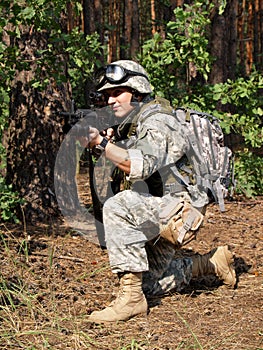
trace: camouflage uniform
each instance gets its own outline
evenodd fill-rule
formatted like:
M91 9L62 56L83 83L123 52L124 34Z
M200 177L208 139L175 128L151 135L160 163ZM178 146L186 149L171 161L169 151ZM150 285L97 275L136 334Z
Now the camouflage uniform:
M105 202L103 212L106 242L112 271L116 273L127 271L134 272L143 272L143 289L146 295L156 295L164 293L172 289L181 290L189 283L192 275L192 262L191 258L175 259L175 248L167 241L159 237L159 214L163 206L174 200L175 197L181 197L197 208L201 208L207 204L207 195L199 192L194 186L191 196L183 188L178 192L172 194L164 193L163 197L151 196L144 187L144 193L128 190L119 193ZM156 171L160 173L165 191L167 182L171 182L171 172L169 172L169 165L180 159L184 154L186 143L185 132L173 116L164 110L159 102L152 102L142 107L133 118L134 131L128 142L128 151L131 162L131 169L128 179L136 185L137 181L146 179ZM172 181L176 181L173 176Z
M109 95L108 102L115 111L115 117L126 117L116 130L116 141L124 142L126 135L128 139L126 143L127 152L109 144L107 139L100 140L100 146L106 150L106 155L120 169L128 169L129 175L126 179L132 183L132 188L118 193L104 202L103 215L106 243L112 272L119 274L120 286L116 299L102 310L92 312L89 316L89 322L103 323L123 321L140 314L147 314L148 306L146 297L161 295L171 290L181 291L189 282L191 278L213 273L232 288L236 282L235 273L231 266L234 257L225 245L203 256L196 255L191 258L175 259L175 245L180 246L189 232L196 231L203 220L202 210L208 202L208 197L196 184L186 185L185 174L191 175L183 165L187 165L187 128L173 116L168 101L158 98L154 100L150 97L151 89L147 74L141 66L134 62L125 60L116 62L103 68L97 75L97 88L108 89L125 85L133 90L118 89L106 91ZM128 102L129 109L120 105L124 101ZM131 109L130 103L137 101L138 105ZM183 178L180 172L182 168L185 173ZM130 92L132 96L121 94ZM118 160L124 163L118 165Z

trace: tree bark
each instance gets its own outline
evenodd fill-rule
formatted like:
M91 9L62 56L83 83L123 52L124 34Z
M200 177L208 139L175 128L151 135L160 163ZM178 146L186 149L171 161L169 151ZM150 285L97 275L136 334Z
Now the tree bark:
M119 0L110 0L109 3L109 14L108 12L109 18L108 17L109 23L110 28L111 26L111 30L109 31L108 62L112 62L117 60L120 56L120 48L119 50L120 42L120 31L121 9L121 1Z
M95 32L99 33L100 40L103 44L104 40L104 28L103 13L102 9L103 5L101 1L102 0L97 0L93 1L89 0L83 0L83 31L85 35L89 35Z
M12 85L10 105L10 117L8 131L7 164L7 182L12 183L14 188L25 201L23 208L26 220L32 222L40 220L44 221L59 214L54 188L54 168L56 155L62 140L62 127L59 111L68 109L67 103L70 99L70 86L66 83L59 86L52 79L44 90L37 89L32 87L32 79L38 79L40 80L50 75L44 66L42 68L42 76L37 75L37 60L35 56L36 51L46 48L48 37L48 33L37 33L25 27L21 29L21 37L16 44L20 47L21 56L18 58L22 61L31 61L31 66L29 71L24 70L18 71Z
M132 29L131 44L130 55L131 59L134 59L136 55L139 51L140 45L140 29L139 31L140 25L140 11L139 7L138 0L133 0L132 3Z
M259 15L258 13L259 19L259 30L258 28L259 36L259 50L260 54L259 59L259 68L258 66L259 71L263 71L263 2L261 1L259 1Z
M151 14L152 30L152 34L153 36L156 32L156 18L155 5L155 1L153 0L151 0Z
M210 83L213 84L224 82L228 79L235 79L236 69L237 38L237 20L238 0L233 0L228 3L224 12L222 15L219 15L218 11L215 11L212 19L211 34L210 44L211 50L211 54L215 59L210 75L209 80Z
M125 0L122 9L122 26L121 31L122 29L122 33L120 36L120 58L122 59L126 59L131 57L131 50L132 30L132 21L133 13L132 8L133 10L132 1L130 0Z
M253 24L253 7L252 3L249 2L248 5L248 18L247 25L248 31L247 31L246 50L246 55L247 53L246 62L246 73L248 76L251 72L253 63L253 34L254 29Z

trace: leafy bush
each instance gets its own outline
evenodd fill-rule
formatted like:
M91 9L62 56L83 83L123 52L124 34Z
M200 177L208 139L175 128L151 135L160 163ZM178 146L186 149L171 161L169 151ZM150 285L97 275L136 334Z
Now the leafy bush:
M234 133L242 136L244 144L239 145L239 149L236 153L236 157L235 176L237 180L237 193L244 193L249 197L263 194L262 173L262 157L256 155L256 149L263 148L263 126L262 122L263 110L263 98L262 94L263 84L263 79L261 74L255 72L246 79L240 77L234 81L229 80L223 84L217 84L211 88L210 95L214 105L220 103L222 109L226 111L225 113L219 113L214 110L214 114L218 113L219 118L222 120L222 126L226 133Z
M6 152L5 147L0 143L0 163L1 161L0 167L3 171L3 174L0 173L0 220L4 221L11 220L18 223L18 219L15 213L15 210L18 204L22 202L17 193L13 192L11 185L6 185L4 174L4 170L6 166L5 162ZM0 138L2 138L7 123L9 112L8 108L9 102L9 97L8 93L9 89L5 90L4 88L0 86ZM1 68L0 73L1 75Z
M10 220L16 223L20 222L19 221L16 215L15 209L16 209L18 205L23 203L23 200L19 198L18 193L14 192L12 189L12 185L7 185L5 182L5 178L1 176L0 177L0 218L4 221L10 221Z
M96 57L102 54L103 48L99 40L99 35L96 33L86 36L76 28L69 34L64 34L62 37L64 41L65 51L68 56L68 70L69 78L71 83L73 99L78 102L78 106L85 106L84 95L87 89L87 83L91 84L92 79L94 70L101 64ZM93 86L89 86L89 88L94 88Z
M257 195L263 195L263 176L262 157L257 156L248 150L247 149L242 152L238 152L236 155L235 168L236 179L237 183L236 188L236 192L239 194L244 194L248 197L253 197Z
M206 33L207 26L210 22L208 14L209 14L210 5L206 6L203 2L197 1L192 5L185 5L184 8L178 7L174 10L176 21L168 23L166 29L166 38L164 41L160 34L156 33L152 39L144 43L142 53L139 57L140 61L150 75L153 86L157 95L165 97L169 99L173 105L179 105L184 96L192 92L193 87L189 86L190 76L190 70L192 66L200 76L202 80L206 81L210 69L212 60L207 50L208 40Z
M174 10L176 21L167 24L167 35L164 41L158 33L143 45L143 52L140 58L143 65L149 73L157 95L163 96L170 100L174 107L179 106L185 106L213 114L221 120L221 126L226 134L234 133L242 136L244 141L236 155L236 164L235 176L237 180L237 194L242 192L249 196L262 194L262 173L260 163L263 159L252 154L253 149L262 147L262 131L263 99L262 95L263 83L262 75L256 72L247 78L240 77L234 81L229 80L225 83L217 84L212 86L205 83L207 79L213 59L209 54L207 49L208 41L206 35L209 22L208 13L211 8L204 2L195 1L191 6L185 5L184 9L179 7ZM191 87L188 83L188 69L192 62L203 83Z

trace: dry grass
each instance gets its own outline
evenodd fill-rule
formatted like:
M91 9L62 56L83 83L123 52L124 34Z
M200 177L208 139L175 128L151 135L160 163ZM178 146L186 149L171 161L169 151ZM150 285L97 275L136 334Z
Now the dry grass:
M87 322L87 316L93 309L99 309L112 300L112 293L117 287L117 282L110 270L106 253L83 237L73 235L65 226L37 227L2 226L0 231L1 249L0 298L0 349L50 349L55 350L64 349L78 350L91 349L108 350L143 349L156 350L181 349L230 350L263 350L263 253L262 200L248 202L228 203L226 214L219 213L217 207L211 207L207 213L206 222L196 242L187 247L186 255L196 250L203 253L218 245L228 243L236 255L236 267L239 277L238 289L234 290L223 289L216 281L209 279L196 281L182 294L172 294L154 302L147 317L136 317L127 322L103 326L94 325Z

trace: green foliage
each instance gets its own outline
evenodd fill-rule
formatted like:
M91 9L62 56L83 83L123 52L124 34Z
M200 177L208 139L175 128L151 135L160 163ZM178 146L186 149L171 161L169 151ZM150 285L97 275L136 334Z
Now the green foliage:
M179 63L178 57L179 53L178 51L171 41L163 41L160 34L156 33L152 40L147 41L143 46L143 54L140 58L140 61L144 67L145 67L151 78L151 82L154 88L156 94L160 96L166 96L171 97L180 95L180 82L177 76L174 72L176 71L180 71L179 75L184 74L183 68ZM177 90L177 94L173 93Z
M262 157L257 156L251 152L247 148L242 152L238 152L236 156L235 166L235 170L237 185L236 192L240 194L242 193L249 197L253 197L257 195L263 195L263 176Z
M50 82L50 78L53 78L57 84L64 83L70 80L72 91L72 96L79 106L83 107L85 106L84 93L86 89L86 84L92 80L94 70L99 64L97 57L102 55L102 46L99 41L99 37L97 33L86 36L76 27L69 33L55 32L57 31L51 32L46 49L37 51L38 60L39 64L38 64L36 77L32 85L35 88L43 88ZM45 80L39 78L44 70L48 72L45 76ZM65 63L66 65L66 69L67 75L65 75Z
M158 33L143 45L143 53L140 57L140 61L149 73L156 94L168 98L174 106L181 105L213 114L221 120L221 126L226 134L235 133L243 136L245 148L240 150L236 159L237 164L235 174L238 184L237 193L244 192L249 196L262 193L262 176L259 172L261 158L246 150L262 147L263 132L262 128L263 102L262 90L263 86L263 79L261 74L255 72L245 79L241 77L235 80L211 86L205 83L207 79L213 59L209 55L207 48L208 43L207 32L209 22L208 15L211 8L208 1L201 2L197 0L192 6L186 4L184 8L178 7L174 10L176 21L167 23L167 35L165 41ZM189 85L188 67L192 62L197 71L200 83L194 86ZM225 0L218 3L220 12L224 11L226 4Z
M167 35L165 41L158 32L152 39L147 41L143 46L143 53L139 57L142 64L150 75L152 84L155 88L155 93L161 96L168 97L174 105L177 105L184 95L189 92L189 70L191 65L204 80L207 80L211 65L211 58L207 50L208 40L206 35L207 27L210 22L208 14L211 8L206 2L197 1L192 5L185 5L184 8L178 7L174 10L176 21L167 23Z
M236 133L241 134L244 138L246 145L254 147L261 147L262 143L263 127L262 123L263 109L263 98L262 94L263 84L263 78L261 74L255 72L248 79L240 78L234 81L229 80L223 84L216 84L213 88L213 99L220 102L226 109L229 108L229 113L225 114L224 123ZM227 107L231 105L231 108ZM231 113L233 109L234 113Z
M16 215L15 210L18 204L22 203L22 202L17 193L12 191L12 186L5 183L5 178L0 172L0 220L6 221L10 221L18 222L18 219ZM2 137L4 131L7 124L7 120L9 113L8 105L9 103L9 93L8 95L9 89L5 90L3 86L0 86L0 137ZM0 161L1 163L0 168L4 170L6 166L5 161L5 155L6 151L4 146L0 143ZM1 67L0 70L1 73Z
M219 2L218 0L219 8L219 15L222 15L223 14L227 4L227 0L220 0Z
M12 2L8 1L1 1L1 6L7 16L8 22L18 27L16 30L16 35L20 35L19 25L32 25L33 22L36 31L46 30L51 28L55 28L59 31L60 25L58 19L60 18L62 11L66 11L66 5L67 3L63 0L53 0L52 2L47 0L29 0L25 1L21 0L13 0ZM79 9L79 3L77 0L75 9Z
M179 53L178 60L180 64L188 64L192 61L200 74L207 80L210 69L211 59L209 54L207 51L208 39L206 35L207 26L211 23L208 17L210 8L206 9L207 6L205 2L196 1L193 5L185 5L185 8L177 7L174 12L176 18L176 22L169 22L167 25L167 39L178 46Z
M0 218L4 221L12 221L16 223L19 222L19 221L16 215L15 210L16 209L18 204L22 204L24 202L19 197L17 193L12 190L12 185L7 185L3 176L0 176Z
M99 64L96 59L102 52L102 47L96 34L85 36L77 27L70 33L65 34L65 15L67 3L63 0L30 0L26 1L20 0L7 1L3 0L0 4L0 83L0 137L1 139L9 118L9 94L12 81L16 72L24 70L28 71L35 70L35 76L31 83L32 88L42 90L54 79L58 85L69 80L72 82L73 97L80 107L84 105L83 91L87 80L91 78L95 66ZM17 220L12 211L20 201L16 193L12 193L12 187L6 185L4 177L0 174L0 215L3 220L11 219ZM19 44L19 40L28 40L30 46L30 40L34 39L38 42L32 56L25 53ZM2 167L5 167L5 149L1 144L0 155ZM78 15L82 9L81 1L75 1L74 10ZM42 35L45 39L44 45L40 39ZM24 29L29 28L27 33ZM67 72L65 75L65 67Z
M142 53L138 58L149 73L156 94L168 98L174 106L179 105L184 105L211 113L222 119L222 127L226 133L234 132L243 135L246 149L262 147L262 124L263 106L262 95L263 79L261 75L255 72L247 79L242 78L213 86L206 84L213 58L208 53L209 17L212 5L210 0L195 0L192 5L185 5L174 10L175 20L166 24L166 40L157 33L143 45ZM47 0L15 0L11 1L3 0L0 4L0 103L0 137L4 131L8 117L10 84L16 71L25 70L31 70L34 62L36 69L36 78L31 82L33 88L43 89L53 78L58 84L70 80L72 87L73 97L79 107L85 107L83 91L92 88L91 83L94 69L101 64L97 58L102 56L104 49L96 33L86 37L78 27L71 32L66 34L65 25L66 2L62 0L55 0L51 2ZM236 176L240 185L246 193L254 195L263 190L258 180L259 158L255 158L252 153L245 150L238 153L236 172ZM13 43L24 35L22 29L26 26L34 33L45 33L47 41L46 46L36 48L33 62L23 55L19 46ZM8 201L7 193L11 190L0 176L3 196ZM82 1L75 1L74 10L78 15L82 10ZM196 72L196 85L191 84L190 73L191 66ZM226 8L226 0L220 0L217 5L221 14ZM5 151L3 145L0 149L1 164L4 168L5 162ZM12 45L6 42L6 33L9 35ZM4 216L8 217L11 213L5 212ZM65 76L65 66L67 72Z
M0 77L6 79L1 79L0 86L8 87L13 78L15 71L32 70L32 63L36 70L35 79L31 82L33 88L42 89L47 86L52 78L59 84L70 80L73 86L74 98L81 100L83 94L85 81L91 78L91 74L99 63L96 58L102 55L102 46L96 33L86 37L83 32L77 27L71 32L67 34L66 25L65 14L67 10L67 2L60 0L56 0L51 2L47 0L30 0L26 2L21 0L15 0L11 2L3 1L0 5L0 21L2 25L0 31L1 40L0 49L0 58L3 63L0 67ZM44 35L46 42L45 46L39 41L34 53L34 57L26 57L15 40L20 38L26 41L37 34ZM77 16L82 10L82 6L80 1L75 1L73 9ZM14 44L8 46L3 39L6 32L11 37ZM25 34L24 27L27 27L29 33ZM65 76L65 66L67 71ZM40 36L35 39L40 39Z
M4 86L0 86L0 133L1 135L7 125L7 122L9 114L9 100L10 102L9 95L9 88L5 89ZM1 151L0 153L1 155Z
M263 194L262 179L262 157L253 154L252 149L263 148L263 131L262 118L263 112L262 108L263 104L262 90L263 86L263 80L262 75L256 72L246 79L240 77L234 81L229 80L225 83L217 84L213 86L205 86L199 95L195 94L185 96L182 100L182 105L186 105L198 110L202 110L212 114L221 120L221 124L222 128L226 134L234 133L243 136L244 144L239 146L238 152L236 152L235 165L235 177L237 181L237 186L236 191L238 194L243 193L248 197Z
M78 105L84 106L85 104L83 97L86 89L86 83L89 82L90 83L92 79L94 70L101 64L97 58L99 56L101 56L102 50L102 46L99 40L99 35L96 33L86 36L76 28L69 34L64 34L63 39L66 44L65 47L65 51L68 55L68 71L69 77L71 84L74 101L78 101Z

